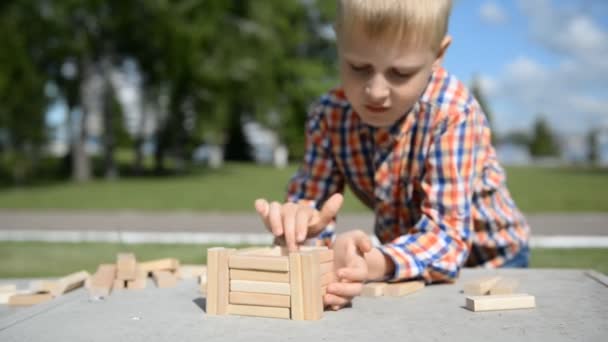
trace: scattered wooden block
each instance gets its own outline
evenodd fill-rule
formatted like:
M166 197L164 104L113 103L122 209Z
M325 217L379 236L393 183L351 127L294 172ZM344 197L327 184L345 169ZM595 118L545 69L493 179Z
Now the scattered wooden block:
M0 292L0 304L8 304L10 297L14 296L14 295L18 294L18 291L16 290L14 291L6 291Z
M247 255L242 255L236 254L230 256L228 264L229 268L243 269L267 271L274 271L285 272L289 270L289 264L288 257L284 256L269 256Z
M90 279L88 290L90 295L98 297L104 297L109 296L110 292L111 292L116 275L116 265L112 264L101 264L95 273ZM124 281L123 284L124 287Z
M374 297L383 296L384 294L384 289L386 288L387 284L388 283L382 282L372 282L364 284L362 291L362 296L369 297Z
M127 280L127 289L132 290L138 290L145 289L147 285L147 272L144 270L137 267L135 273L135 278L131 280Z
M259 306L243 305L229 304L227 308L227 314L260 317L277 318L290 319L290 312L289 308Z
M134 280L137 276L137 271L136 266L137 264L135 256L133 253L119 253L117 256L117 279L126 280Z
M263 282L258 281L238 280L230 280L230 291L244 292L255 293L276 294L281 295L290 295L290 283Z
M504 310L518 309L535 308L535 297L527 294L506 294L504 295L474 296L467 297L465 303L466 308L475 312L483 311Z
M468 282L464 286L464 293L468 295L484 295L488 294L490 290L502 277L496 276L489 276L485 277L478 278Z
M150 273L156 271L169 271L173 272L177 270L180 266L179 260L172 258L163 258L165 259L160 259L144 262L140 262L137 266L141 269L147 273Z
M256 305L257 306L283 307L288 308L290 307L290 296L286 295L265 294L261 293L257 293L237 292L231 291L229 295L229 300L230 304Z
M126 289L127 284L126 283L127 281L119 279L114 279L112 287L112 291L114 291Z
M68 275L58 280L57 285L51 293L55 297L63 294L72 290L80 287L84 285L86 279L90 277L90 274L86 271L80 271Z
M158 288L171 288L176 286L177 284L177 278L173 273L166 271L153 271L152 274Z
M29 287L29 291L32 293L51 293L58 290L59 285L58 281L42 280L38 280L30 282Z
M176 275L180 280L194 278L199 277L207 272L207 267L204 265L181 265L176 272Z
M14 284L4 284L0 285L0 293L11 292L16 292L17 290L17 286Z
M406 281L408 282L392 283L388 283L383 291L385 296L390 296L394 297L407 295L417 291L425 287L425 283L422 281Z
M49 300L54 299L52 295L48 293L34 294L27 294L17 294L13 295L9 298L8 303L11 306L29 306L38 304L49 301Z
M516 279L510 278L502 278L490 289L489 294L491 295L506 294L510 294L515 293L516 290L519 284L519 283Z
M260 271L250 270L230 269L230 280L242 280L257 281L270 282L289 283L290 279L290 272L280 272Z

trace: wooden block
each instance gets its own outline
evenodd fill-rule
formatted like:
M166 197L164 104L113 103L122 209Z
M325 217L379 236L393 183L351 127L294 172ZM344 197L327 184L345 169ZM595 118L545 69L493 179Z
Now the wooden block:
M371 283L366 283L363 287L362 292L362 296L369 297L374 297L383 296L384 294L384 289L386 288L387 284L388 283L382 282L369 282Z
M230 280L242 280L259 281L270 282L289 283L290 279L289 272L280 272L260 271L250 270L230 269Z
M138 267L147 273L150 273L154 271L169 271L173 272L177 270L180 266L179 260L172 258L163 258L165 259L160 259L138 263Z
M425 287L425 283L422 281L407 281L409 282L393 283L388 283L384 289L384 296L404 296L410 294L419 290Z
M229 300L230 304L256 305L259 306L281 307L290 308L290 296L284 295L267 294L259 293L234 292L230 292L229 296Z
M80 271L68 275L58 280L57 285L51 293L54 297L58 296L75 289L83 286L85 282L91 275L86 271Z
M256 270L269 271L281 271L285 272L289 271L289 262L287 256L269 256L247 255L242 255L236 254L229 257L229 268Z
M168 271L153 271L152 274L158 288L171 288L176 286L177 284L177 277L172 273Z
M112 291L122 290L126 288L126 281L124 280L118 279L114 279L112 287Z
M290 283L263 282L258 281L238 280L230 280L230 291L254 293L276 294L283 295L290 295Z
M251 316L258 317L277 318L290 319L290 312L289 308L259 306L243 305L229 304L227 310L229 314L234 315Z
M304 296L303 300L304 304L304 320L317 320L322 317L323 307L323 301L321 291L321 279L319 255L313 251L314 252L302 252L300 256L301 260L303 284L304 291L303 292Z
M17 286L14 284L4 284L0 285L0 293L7 292L16 292L17 290Z
M145 270L141 269L138 267L136 267L135 275L135 279L127 281L127 289L132 290L138 290L145 289L147 285L147 273Z
M510 278L504 278L502 279L501 279L490 289L489 294L491 295L506 294L510 294L515 293L516 290L519 284L519 283L516 279Z
M6 291L0 292L0 304L8 304L10 297L14 296L15 295L19 293L15 290L16 291Z
M54 297L48 293L42 293L40 294L15 294L9 298L8 303L11 306L29 306L49 301Z
M334 272L332 271L333 272L328 272L324 274L322 274L321 279L321 286L325 286L337 280L337 278Z
M486 295L495 284L500 280L500 276L486 276L488 277L483 277L472 280L464 284L464 293L468 295Z
M320 274L322 275L330 272L334 272L334 267L333 260L332 262L320 263Z
M206 265L181 265L176 272L176 275L180 280L200 277L201 275L206 274L207 270L207 269Z
M137 277L136 268L136 264L137 264L135 256L133 253L119 253L117 256L117 279L126 280L133 280Z
M535 297L527 294L506 294L504 295L474 296L466 297L465 305L467 309L476 312L482 311L505 310L518 309L535 308Z
M303 282L301 260L299 253L289 253L289 266L290 270L289 272L291 291L290 299L291 313L291 319L296 320L304 320Z
M97 270L90 279L88 290L91 296L104 297L109 296L110 292L111 292L116 275L116 264L100 264L97 269ZM123 284L124 287L124 281Z
M229 292L230 288L229 271L229 259L233 256L234 250L218 247L220 248L212 248L208 249L207 260L208 265L207 280L207 304L206 313L212 315L224 315L228 313Z
M236 251L235 250L235 254L239 255L260 256L283 256L282 252L281 247L277 246L275 247L255 247L243 248Z
M29 287L29 292L34 293L52 293L53 291L57 292L59 284L58 281L42 280L36 280L38 281L34 281L30 282Z

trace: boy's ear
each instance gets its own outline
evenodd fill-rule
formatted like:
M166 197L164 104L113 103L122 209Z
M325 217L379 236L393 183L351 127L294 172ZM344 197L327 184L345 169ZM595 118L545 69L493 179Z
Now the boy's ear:
M433 64L433 68L437 68L441 66L448 49L452 41L452 40L451 36L447 35L443 38L443 39L440 45L439 51L437 53L436 59L434 63Z

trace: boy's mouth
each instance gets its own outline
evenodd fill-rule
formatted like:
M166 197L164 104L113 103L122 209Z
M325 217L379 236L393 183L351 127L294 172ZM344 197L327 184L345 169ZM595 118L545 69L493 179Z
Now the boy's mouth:
M380 113L385 112L389 110L389 107L375 106L370 105L366 105L365 108L371 112L378 113Z

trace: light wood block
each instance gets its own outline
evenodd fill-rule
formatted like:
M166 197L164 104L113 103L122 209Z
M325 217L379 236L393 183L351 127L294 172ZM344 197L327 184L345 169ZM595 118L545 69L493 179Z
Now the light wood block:
M467 297L465 303L466 308L475 312L486 311L503 310L535 308L535 297L527 294L506 294L504 295L474 296Z
M101 297L105 297L110 295L116 275L116 264L100 264L97 269L97 270L90 279L88 290L91 296ZM124 281L123 284L124 287Z
M53 291L57 291L59 285L58 281L42 280L38 280L30 282L29 287L29 291L32 293L52 293Z
M147 280L148 276L146 271L137 267L136 268L135 274L135 279L127 281L127 289L132 290L141 290L146 288L147 284Z
M207 268L206 265L181 265L176 272L176 276L181 280L186 279L196 278L199 277L207 272Z
M519 284L518 280L511 278L503 278L500 280L490 289L489 294L491 295L506 294L510 294L515 293L519 285Z
M154 280L158 288L171 288L176 286L177 284L177 277L172 273L168 271L153 271L152 274Z
M229 268L243 269L267 271L272 271L287 272L289 269L289 261L287 256L269 256L247 255L242 255L236 254L229 257Z
M229 259L233 256L234 250L223 248L209 248L207 256L208 267L207 282L207 314L214 315L223 315L227 313L228 309L230 283L229 276Z
M260 317L275 318L290 319L290 312L289 308L257 306L229 304L228 307L228 314L236 315L249 316Z
M290 277L289 281L291 288L290 302L291 310L291 319L296 320L304 320L304 294L303 296L304 287L302 273L302 268L300 254L298 253L289 253L289 277Z
M289 272L280 272L260 271L250 270L230 269L230 280L240 280L259 281L270 282L289 283L290 279L290 275Z
M388 283L384 289L384 296L391 296L395 297L408 295L421 289L425 287L425 283L422 281L407 281L409 282L393 283Z
M486 295L490 290L502 277L496 276L488 276L486 277L481 277L470 281L464 284L464 293L468 295Z
M325 286L333 282L337 282L337 278L334 272L332 271L321 275L321 286Z
M362 291L362 296L369 297L374 297L383 296L384 294L384 289L386 288L387 284L388 283L382 282L372 282L364 284Z
M163 258L165 259L160 259L143 262L138 263L138 267L148 273L155 271L169 271L173 272L177 270L180 266L179 260L172 258Z
M119 279L114 279L112 287L112 291L122 290L126 289L126 283L127 281Z
M68 275L58 280L57 285L51 293L54 297L58 296L75 289L83 286L85 282L91 275L86 271L80 271Z
M328 262L333 261L334 257L334 251L331 249L329 249L325 246L300 246L300 248L299 248L301 252L306 251L313 251L318 253L320 263L324 263Z
M133 253L119 253L117 256L117 279L126 280L133 280L136 278L137 274L136 266L137 264L135 256Z
M259 306L281 307L290 308L290 296L286 295L265 294L261 293L257 293L235 292L234 291L229 293L229 300L230 304L256 305Z
M15 294L9 298L8 303L11 306L29 306L39 304L49 301L54 298L51 294L47 293L42 293L40 294Z
M321 291L321 278L319 256L319 254L314 252L302 252L300 256L301 259L304 294L304 320L317 320L321 318L323 310L323 301Z
M15 295L19 293L15 290L16 291L6 291L0 292L0 304L8 304L10 297L14 296Z
M17 290L17 288L16 284L4 284L0 285L0 293L7 292L16 292Z
M243 248L236 251L235 254L239 255L243 255L254 256L254 255L261 256L280 256L284 255L280 246L276 246L274 247L255 247Z
M333 260L332 262L320 263L319 270L321 275L331 272L334 272L334 267Z
M290 295L290 283L263 282L258 281L238 280L230 280L230 291L244 292L255 293L276 294L283 295Z

